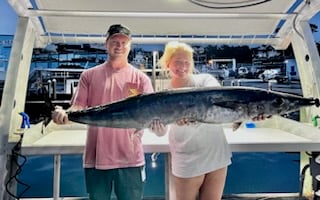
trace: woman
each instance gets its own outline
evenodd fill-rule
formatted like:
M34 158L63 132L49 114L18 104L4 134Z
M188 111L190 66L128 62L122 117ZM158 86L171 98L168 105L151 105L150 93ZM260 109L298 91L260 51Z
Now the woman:
M226 179L227 167L231 162L231 154L221 125L212 124L196 123L191 122L186 119L182 119L171 125L170 128L166 127L158 121L154 121L151 128L159 137L169 132L169 141L172 158L172 173L174 177L174 183L176 191L176 200L196 200L198 193L200 200L221 200ZM171 42L166 45L164 53L159 62L162 67L169 71L171 78L168 88L196 87L221 86L215 78L208 74L193 74L194 67L193 50L189 45L179 42Z

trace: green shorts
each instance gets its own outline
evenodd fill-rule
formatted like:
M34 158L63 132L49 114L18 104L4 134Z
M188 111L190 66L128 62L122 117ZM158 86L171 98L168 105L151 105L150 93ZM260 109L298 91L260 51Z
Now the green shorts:
M145 170L144 166L141 167L137 167L123 168L104 170L100 170L93 168L85 168L85 176L87 192L89 193L89 200L110 200L111 198L112 188L118 200L142 200L143 196L144 183L145 179Z

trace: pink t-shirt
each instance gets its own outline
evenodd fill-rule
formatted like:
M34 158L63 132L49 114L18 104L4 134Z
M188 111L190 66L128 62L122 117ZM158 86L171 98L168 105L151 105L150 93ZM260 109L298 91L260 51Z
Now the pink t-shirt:
M104 104L126 98L130 96L145 93L150 93L154 91L149 77L139 70L130 65L119 70L115 70L110 67L108 68L105 63L89 69L82 73L76 95L73 100L73 104L85 107L90 107ZM145 164L144 154L141 140L142 132L135 133L135 129L128 129L112 128L89 126L88 129L86 145L84 155L84 168L110 169L141 166Z

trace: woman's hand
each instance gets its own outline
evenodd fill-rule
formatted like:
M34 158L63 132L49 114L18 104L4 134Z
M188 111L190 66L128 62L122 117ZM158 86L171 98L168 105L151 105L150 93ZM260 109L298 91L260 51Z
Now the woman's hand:
M187 125L194 123L196 123L196 121L193 121L187 118L183 118L178 120L177 119L176 124L180 126Z
M271 118L273 116L271 115L267 116L262 114L261 114L257 115L257 116L252 118L253 121L259 121L267 119L267 118Z
M235 131L241 126L242 122L234 122L232 125L232 130Z
M168 130L168 126L167 126L162 123L161 123L160 119L155 119L157 120L152 120L154 121L150 124L149 129L153 132L158 136L160 137L165 135L166 134Z
M264 114L261 114L257 115L258 116L252 118L252 121L261 121L272 117L272 115L268 116L262 115ZM232 125L232 130L235 131L241 126L242 122L234 122Z

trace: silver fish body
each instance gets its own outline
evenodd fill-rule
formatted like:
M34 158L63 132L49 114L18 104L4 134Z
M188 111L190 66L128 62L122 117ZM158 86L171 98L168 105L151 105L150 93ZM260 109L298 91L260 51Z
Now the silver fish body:
M319 99L309 98L304 98L300 96L291 94L250 87L206 87L204 88L189 88L170 90L136 96L108 104L68 113L69 120L80 123L97 126L119 128L131 128L140 129L147 128L153 120L158 119L165 124L174 123L177 119L187 118L193 121L208 123L222 123L239 122L250 119L260 114L267 115L280 115L299 110L300 108L314 105L319 106Z

